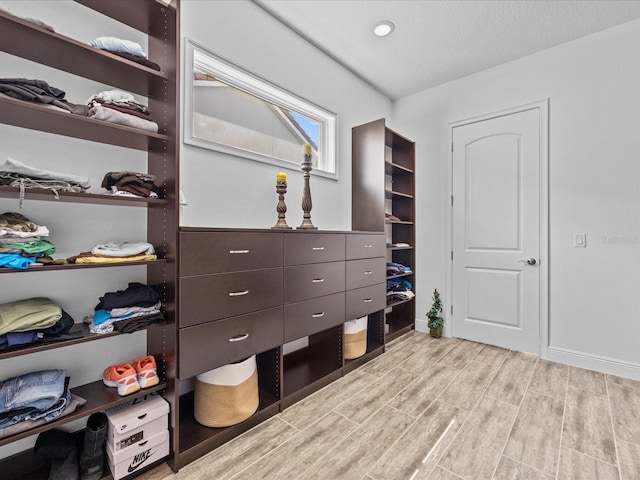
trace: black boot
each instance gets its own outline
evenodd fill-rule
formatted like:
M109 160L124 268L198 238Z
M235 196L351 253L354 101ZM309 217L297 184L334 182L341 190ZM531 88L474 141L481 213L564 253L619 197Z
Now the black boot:
M85 431L84 448L80 460L80 470L81 480L98 480L102 477L104 458L104 444L106 439L107 429L107 415L101 412L97 412L89 416Z
M35 453L51 460L51 466L48 480L79 480L78 449L73 435L67 432L58 429L54 429L41 433L38 437L34 449Z

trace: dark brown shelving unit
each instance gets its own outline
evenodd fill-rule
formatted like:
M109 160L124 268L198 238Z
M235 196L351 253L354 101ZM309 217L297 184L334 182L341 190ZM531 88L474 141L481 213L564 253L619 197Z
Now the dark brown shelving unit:
M72 388L71 392L85 399L86 403L71 414L40 427L0 440L0 445L7 445L13 442L74 421L154 392L162 392L170 403L173 418L176 403L173 373L175 369L175 307L178 194L178 159L179 35L178 0L174 0L171 6L156 0L138 0L131 2L116 0L80 0L76 2L93 10L93 15L106 15L148 35L148 58L161 66L160 72L54 32L4 12L0 12L0 39L3 52L87 79L147 97L149 108L159 114L152 117L159 126L159 134L50 109L40 105L7 97L0 97L0 123L47 133L147 152L147 172L156 176L156 183L164 194L162 199L147 199L97 194L58 192L58 199L51 192L25 189L25 200L145 208L147 212L147 241L155 246L160 259L142 262L121 262L109 264L74 264L36 267L21 271L3 268L0 273L27 273L73 271L91 268L123 268L133 266L146 266L147 283L162 285L163 301L166 323L153 325L146 329L148 354L153 354L158 362L158 374L165 380L158 385L121 398L115 389L104 386L101 380ZM29 450L0 460L0 470L3 480L48 478L49 464ZM100 340L121 335L117 332L101 335L90 334L85 325L77 324L72 329L82 333L81 337L60 342L35 345L0 353L0 360L68 347L94 341L96 350L100 348ZM0 185L0 199L20 198L18 189ZM109 469L105 468L102 479L112 479ZM104 33L97 30L96 37Z
M415 143L387 127L384 118L352 128L352 229L385 231L387 244L405 243L409 246L397 247L387 247L387 260L410 267L411 273L388 276L387 280L405 278L412 283L415 292L415 171ZM414 329L415 317L415 300L390 302L385 310L385 321L389 328L385 342ZM386 218L386 214L390 214L399 220Z

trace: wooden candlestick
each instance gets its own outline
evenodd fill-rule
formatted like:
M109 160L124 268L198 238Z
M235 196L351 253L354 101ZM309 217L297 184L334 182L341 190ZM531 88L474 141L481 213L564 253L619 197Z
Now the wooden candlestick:
M304 173L304 183L302 203L303 215L303 220L298 229L318 229L312 224L311 217L312 201L309 181L310 177L310 172L312 169L311 150L310 145L304 145L304 159L302 163L302 170Z
M276 187L276 191L278 194L278 201L277 205L276 210L278 214L278 218L277 222L274 226L270 228L274 229L292 229L292 227L288 226L285 219L285 216L287 209L285 202L285 194L287 190L287 185L286 181L281 181L279 178Z

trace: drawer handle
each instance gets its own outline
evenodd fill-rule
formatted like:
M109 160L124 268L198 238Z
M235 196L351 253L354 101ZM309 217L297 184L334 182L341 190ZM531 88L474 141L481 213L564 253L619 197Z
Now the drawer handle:
M373 299L369 298L368 299L364 299L363 302L365 303L369 303L373 301Z
M313 278L312 283L321 283L325 281L325 279L323 278L317 278L319 279L314 279Z
M249 337L249 333L246 333L242 334L236 335L230 338L229 337L229 342L235 342L242 341L248 338Z
M371 271L364 271L364 273L363 271L364 275L371 275L374 273Z
M322 312L318 313L312 314L312 318L319 318L324 316L325 314L325 312Z
M245 290L243 291L233 292L229 292L229 294L227 294L231 297L242 296L249 294L249 290Z
M321 251L325 249L325 247L312 247L312 250L315 251Z
M248 249L244 250L230 250L229 253L232 254L247 254L251 251Z
M373 248L373 245L365 245L362 247L367 248Z

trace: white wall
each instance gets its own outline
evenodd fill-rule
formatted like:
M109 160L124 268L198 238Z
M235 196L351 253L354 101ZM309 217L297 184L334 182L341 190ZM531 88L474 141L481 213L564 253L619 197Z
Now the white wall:
M338 181L313 175L310 182L313 202L312 222L321 229L348 230L351 225L351 128L356 125L388 116L391 108L390 101L248 0L220 0L213 2L181 0L181 30L184 52L184 36L297 95L338 114ZM277 220L276 210L275 176L282 168L181 143L181 185L188 204L182 211L181 224L189 226L270 228ZM301 224L302 172L299 167L288 170L287 223L294 228ZM189 70L183 64L183 72ZM183 76L183 90L186 82Z
M425 318L433 288L447 291L446 274L449 250L444 229L449 213L448 201L449 123L548 97L550 106L549 139L550 261L549 332L548 350L542 345L542 353L551 359L640 379L640 64L636 47L640 42L640 21L636 21L401 99L395 103L391 126L417 142L417 312L419 318ZM573 248L573 233L587 233L587 249Z

